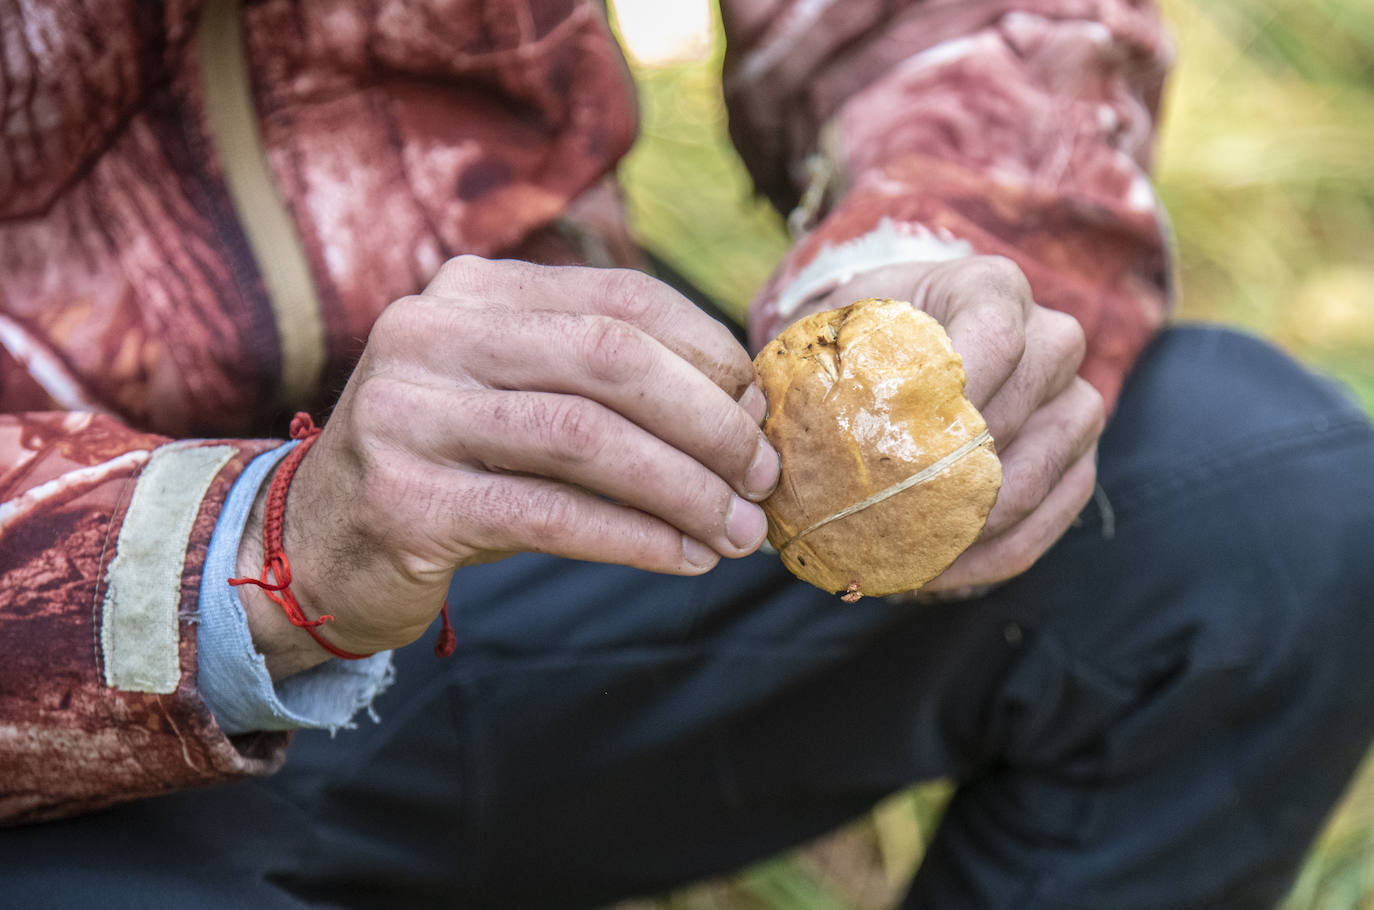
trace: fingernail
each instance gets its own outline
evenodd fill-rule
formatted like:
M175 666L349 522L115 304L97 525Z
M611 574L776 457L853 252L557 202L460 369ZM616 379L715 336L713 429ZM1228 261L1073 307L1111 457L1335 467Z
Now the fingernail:
M767 415L767 402L766 397L757 383L751 383L741 396L738 403L749 414L756 424L762 425Z
M694 538L684 535L682 545L684 559L689 564L698 568L709 568L715 564L720 557L714 550Z
M772 492L778 481L780 470L779 455L765 439L760 438L752 461L746 473L745 482L746 493L754 500L762 500Z
M767 529L766 518L761 508L737 496L732 499L726 523L726 534L731 543L739 549L752 550L762 541Z

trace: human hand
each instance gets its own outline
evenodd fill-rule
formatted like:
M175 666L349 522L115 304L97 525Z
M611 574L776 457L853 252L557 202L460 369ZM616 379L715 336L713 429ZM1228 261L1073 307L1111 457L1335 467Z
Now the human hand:
M336 619L318 631L347 652L370 652L401 646L419 637L440 610L454 570L528 550L690 576L705 572L722 557L741 557L758 548L767 525L758 505L778 481L778 458L759 430L766 404L747 353L726 329L665 285L633 271L545 267L466 256L449 261L422 294L398 300L383 312L331 417L293 479L285 515L284 548L292 565L292 590L308 617L330 612ZM276 678L324 660L324 653L256 588L242 590L255 641ZM263 557L260 535L245 533L238 561L241 574L258 575ZM258 502L248 528L261 528L263 502Z
M1094 492L1096 447L1105 422L1103 400L1094 388L1075 374L1086 351L1083 329L1072 316L1037 305L1021 269L1004 257L982 256L931 264L909 264L874 270L849 281L804 307L798 315L835 308L869 296L909 300L943 324L962 360L967 377L966 394L984 416L1002 462L1004 483L979 539L944 572L921 589L922 593L953 592L999 582L1023 573L1061 537Z

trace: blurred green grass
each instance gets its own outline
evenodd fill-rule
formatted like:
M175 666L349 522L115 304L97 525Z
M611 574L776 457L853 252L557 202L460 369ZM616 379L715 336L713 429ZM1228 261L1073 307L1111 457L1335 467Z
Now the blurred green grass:
M1271 339L1306 362L1345 381L1374 413L1374 7L1366 0L1161 0L1180 50L1167 96L1156 168L1157 186L1175 226L1181 295L1178 318L1228 323ZM635 66L643 119L642 139L621 167L634 231L640 241L738 316L790 243L780 217L757 197L727 138L719 81L723 45L719 34L708 59L661 67ZM950 789L937 781L895 795L867 816L828 838L730 877L668 895L623 904L619 910L871 910L890 907L915 869ZM1368 763L1313 850L1283 910L1350 910L1374 906L1374 761Z

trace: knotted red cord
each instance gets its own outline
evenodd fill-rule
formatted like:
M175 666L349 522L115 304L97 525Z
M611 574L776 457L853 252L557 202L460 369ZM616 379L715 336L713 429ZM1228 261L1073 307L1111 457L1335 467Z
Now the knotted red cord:
M265 558L262 575L258 578L244 577L227 579L230 585L252 584L262 588L269 599L281 606L292 624L305 630L324 650L337 657L350 660L362 659L373 655L347 652L331 644L316 631L316 627L334 620L333 614L323 614L315 620L308 619L289 588L292 580L289 560L283 549L284 510L291 481L302 460L321 432L308 413L298 412L290 424L290 435L300 443L280 464L269 488L263 529ZM436 657L449 657L456 649L456 635L451 625L447 601L441 610L443 625L434 649Z

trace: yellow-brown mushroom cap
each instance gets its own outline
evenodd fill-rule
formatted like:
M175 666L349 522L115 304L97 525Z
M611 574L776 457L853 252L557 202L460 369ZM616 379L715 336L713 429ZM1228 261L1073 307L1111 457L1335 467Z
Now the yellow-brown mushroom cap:
M769 540L793 574L827 591L856 596L914 591L945 570L979 535L997 498L1002 470L982 416L964 394L965 376L961 360L939 322L904 301L872 299L804 318L789 326L757 355L754 366L770 408L763 430L782 458L782 473L776 492L762 504L769 520Z

